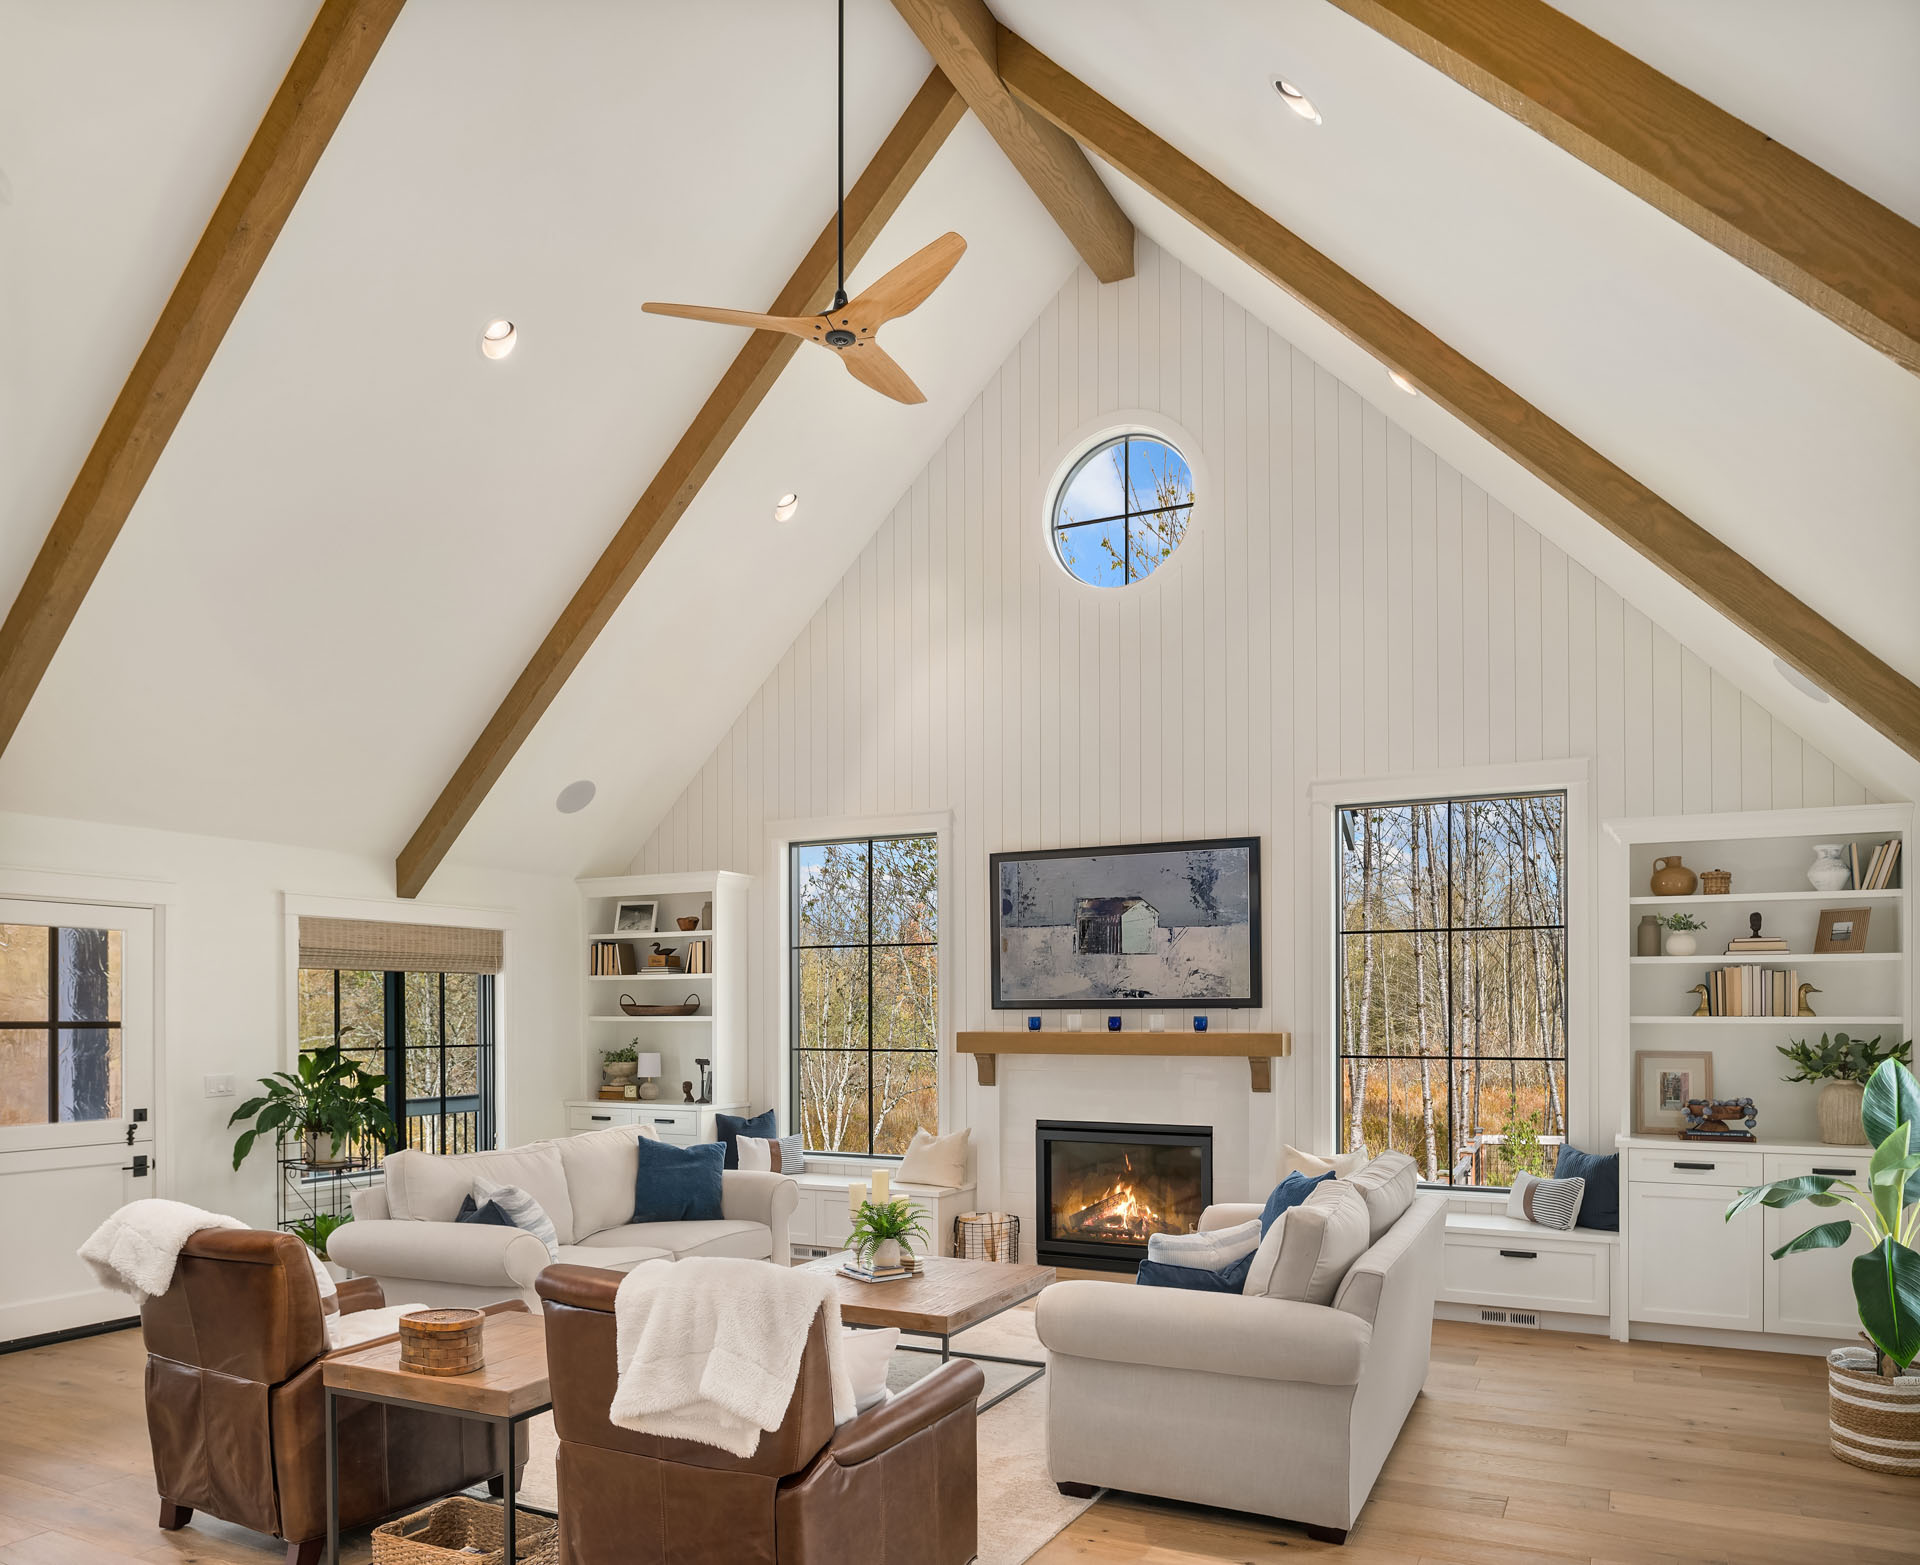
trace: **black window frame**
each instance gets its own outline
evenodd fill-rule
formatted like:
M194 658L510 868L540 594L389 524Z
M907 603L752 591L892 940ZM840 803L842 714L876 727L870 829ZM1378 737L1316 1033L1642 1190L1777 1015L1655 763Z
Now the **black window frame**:
M79 935L96 934L107 937L107 949L111 951L111 935L122 934L124 962L124 930L91 925L67 925L27 923L17 927L46 929L48 936L48 1014L45 1020L0 1020L0 1030L14 1032L44 1032L47 1038L46 1125L110 1123L116 1116L106 1112L112 1105L112 1076L109 1068L102 1115L84 1118L62 1118L60 1095L61 1033L122 1032L122 1019L103 1020L79 1019L61 1014L64 995L61 934L69 932ZM124 1076L122 1080L123 1101L121 1118L125 1117Z
M1131 586L1136 579L1132 569L1131 541L1134 521L1184 511L1190 519L1194 505L1191 462L1170 439L1150 431L1132 430L1103 439L1075 462L1057 490L1049 523L1050 537L1057 560L1077 582L1096 587ZM1187 470L1189 478L1189 499L1182 504L1137 508L1133 506L1130 469L1131 445L1134 440L1151 441L1172 453ZM1060 513L1076 479L1088 464L1111 450L1116 444L1122 447L1123 508L1120 512L1063 523ZM1123 522L1123 581L1118 584L1089 581L1075 570L1061 550L1062 534L1115 521ZM1162 566L1184 539L1184 535L1161 555L1159 562L1137 579L1144 580Z
M496 987L494 974L477 974L475 1038L476 1058L476 1092L451 1098L446 1093L446 972L437 972L435 1043L416 1047L407 1042L407 979L413 975L403 971L382 972L383 1034L379 1050L349 1043L345 1049L349 1056L379 1054L386 1079L386 1106L398 1134L382 1151L388 1153L409 1148L444 1154L494 1150L497 1130L496 1051ZM440 1095L409 1098L405 1089L407 1053L429 1050L438 1051ZM332 1041L341 1042L341 969L308 969L332 973ZM449 1124L470 1106L474 1116L473 1134L460 1145L449 1145ZM421 1145L410 1132L413 1122L430 1118L435 1122L434 1146Z
M937 878L940 850L939 833L930 831L857 834L791 842L787 847L790 888L788 959L790 1034L787 1048L790 1068L789 1123L792 1133L805 1135L801 1098L800 1057L806 1054L845 1053L853 1051L809 1049L799 1039L801 953L811 950L866 950L866 1039L867 1085L866 1148L863 1152L802 1146L809 1155L859 1157L897 1161L901 1155L873 1151L876 1126L873 1113L874 997L873 951L896 948L931 949L937 954L940 947L938 927L933 941L874 941L874 844L904 841L924 841L934 843ZM809 848L864 845L866 856L866 941L802 943L800 854ZM880 1052L926 1053L933 1059L938 1076L939 1042L937 1027L933 1047L923 1050L897 1050ZM936 901L936 920L945 916ZM936 965L936 983L945 982Z
M1558 934L1561 966L1557 1011L1561 1055L1479 1055L1459 1047L1456 1032L1462 1008L1456 1003L1445 1004L1439 1013L1445 1030L1446 1053L1428 1056L1437 1064L1444 1062L1450 1106L1462 1059L1472 1063L1477 1077L1485 1063L1542 1064L1548 1074L1560 1067L1562 1130L1544 1124L1542 1135L1561 1134L1570 1144L1572 1080L1569 1029L1572 951L1568 937L1567 866L1571 811L1570 791L1564 787L1506 789L1470 794L1376 800L1338 805L1334 812L1335 1057L1334 1088L1336 1150L1344 1152L1348 1118L1348 1063L1361 1058L1387 1065L1388 1100L1391 1105L1392 1064L1415 1064L1419 1055L1354 1053L1347 1049L1347 952L1366 935L1435 935L1445 956L1445 995L1459 995L1454 966L1458 935L1546 932ZM1461 807L1506 800L1550 798L1560 800L1560 857L1556 879L1560 918L1554 923L1477 924L1454 913L1465 902L1455 872L1455 811ZM1448 910L1441 924L1361 929L1346 929L1345 879L1342 873L1343 840L1351 817L1361 811L1410 809L1421 806L1446 810L1446 882L1443 894L1436 890L1435 903ZM1511 1187L1454 1179L1463 1157L1450 1139L1445 1177L1438 1181L1419 1180L1423 1187L1463 1191L1502 1191Z

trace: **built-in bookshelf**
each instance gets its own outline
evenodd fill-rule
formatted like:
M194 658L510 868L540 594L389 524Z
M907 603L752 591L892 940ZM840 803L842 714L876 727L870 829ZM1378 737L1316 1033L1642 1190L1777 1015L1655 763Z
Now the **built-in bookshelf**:
M680 1104L683 1081L700 1082L699 1059L711 1061L714 1102L725 1105L746 1101L747 1067L745 1044L747 891L752 878L729 871L690 874L591 878L581 882L582 1091L573 1096L591 1099L600 1086L602 1053L628 1046L661 1056L658 1103ZM691 1015L633 1016L622 1010L622 995L645 1007L695 1003ZM651 904L652 929L631 927L635 914L620 922L625 904ZM671 966L649 967L656 949L667 957ZM697 921L693 929L679 929L681 918Z
M1878 805L1795 811L1747 812L1608 822L1602 829L1601 1037L1609 1055L1603 1072L1617 1098L1620 1131L1633 1130L1633 1054L1637 1051L1710 1052L1715 1097L1755 1099L1760 1144L1818 1142L1817 1085L1784 1081L1791 1068L1776 1050L1782 1044L1839 1030L1900 1039L1911 1035L1914 1010L1912 944L1906 842L1912 822L1909 806ZM1738 968L1787 971L1816 990L1807 996L1813 1014L1698 1014L1703 983L1713 1009L1754 1007L1752 988L1740 997ZM1816 845L1840 844L1849 870L1856 858L1864 876L1878 848L1895 842L1890 884L1867 890L1816 891L1806 881ZM1705 922L1692 955L1638 955L1635 939L1643 916L1683 912ZM1724 869L1732 878L1729 892L1660 896L1650 890L1655 861L1676 856L1695 874ZM1815 947L1824 910L1861 909L1868 920L1863 950L1816 951ZM1762 935L1783 940L1787 950L1727 952L1728 941L1748 937L1753 914L1762 918ZM1778 1009L1777 991L1763 1002Z

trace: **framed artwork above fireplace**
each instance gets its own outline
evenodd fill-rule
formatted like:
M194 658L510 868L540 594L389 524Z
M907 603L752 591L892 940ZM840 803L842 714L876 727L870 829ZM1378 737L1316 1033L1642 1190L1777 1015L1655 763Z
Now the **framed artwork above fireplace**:
M989 862L993 889L992 1004L995 1009L1200 1008L1258 1007L1262 1003L1259 838L1251 837L993 854Z

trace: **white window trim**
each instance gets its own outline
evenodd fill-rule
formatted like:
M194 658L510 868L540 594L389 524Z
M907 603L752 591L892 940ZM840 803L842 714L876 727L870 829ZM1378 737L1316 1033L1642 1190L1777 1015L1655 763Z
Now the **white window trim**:
M1307 1116L1312 1149L1328 1155L1337 1144L1337 966L1335 940L1336 811L1361 805L1555 791L1566 793L1567 1065L1570 1098L1567 1135L1572 1144L1591 1149L1598 1124L1599 1066L1592 1026L1597 827L1591 808L1592 761L1569 759L1316 782L1311 789L1313 968L1311 985L1315 1046L1307 1051Z
M772 953L770 1013L776 1018L777 1057L766 1068L770 1101L784 1123L792 1101L793 1022L788 974L791 959L792 849L795 845L841 838L928 835L936 837L938 918L937 1077L939 1132L943 1134L967 1125L967 1094L960 1089L951 1022L952 931L955 917L965 915L953 902L956 880L952 867L954 820L951 810L874 816L845 816L779 820L769 824L766 850L771 894L764 909L768 950ZM818 1157L851 1163L898 1164L896 1156L821 1152ZM787 1134L797 1133L798 1126L787 1125Z
M1127 594L1176 580L1186 557L1185 543L1205 527L1212 490L1210 470L1201 443L1191 431L1157 411L1141 408L1112 409L1083 423L1057 445L1050 459L1038 469L1046 475L1040 492L1043 552L1065 583L1077 591L1093 594ZM1061 558L1054 538L1054 518L1059 496L1080 460L1101 444L1128 435L1141 435L1169 444L1187 464L1192 477L1194 498L1187 531L1180 545L1146 577L1119 587L1095 585L1074 576Z
M344 898L283 893L283 1029L281 1053L283 1069L297 1070L298 1018L299 925L301 917L329 918L497 929L502 935L501 971L494 980L493 1093L497 1108L496 1147L514 1146L515 1104L510 1090L512 1085L508 996L515 950L514 918L511 911L495 907L428 904L384 899Z

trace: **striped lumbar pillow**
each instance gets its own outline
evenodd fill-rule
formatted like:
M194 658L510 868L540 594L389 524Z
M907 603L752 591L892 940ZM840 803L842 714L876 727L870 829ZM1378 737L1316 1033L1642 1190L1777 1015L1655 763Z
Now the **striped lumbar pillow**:
M1570 1230L1575 1224L1584 1194L1585 1180L1578 1177L1540 1179L1526 1172L1515 1176L1507 1202L1506 1215L1558 1230Z

